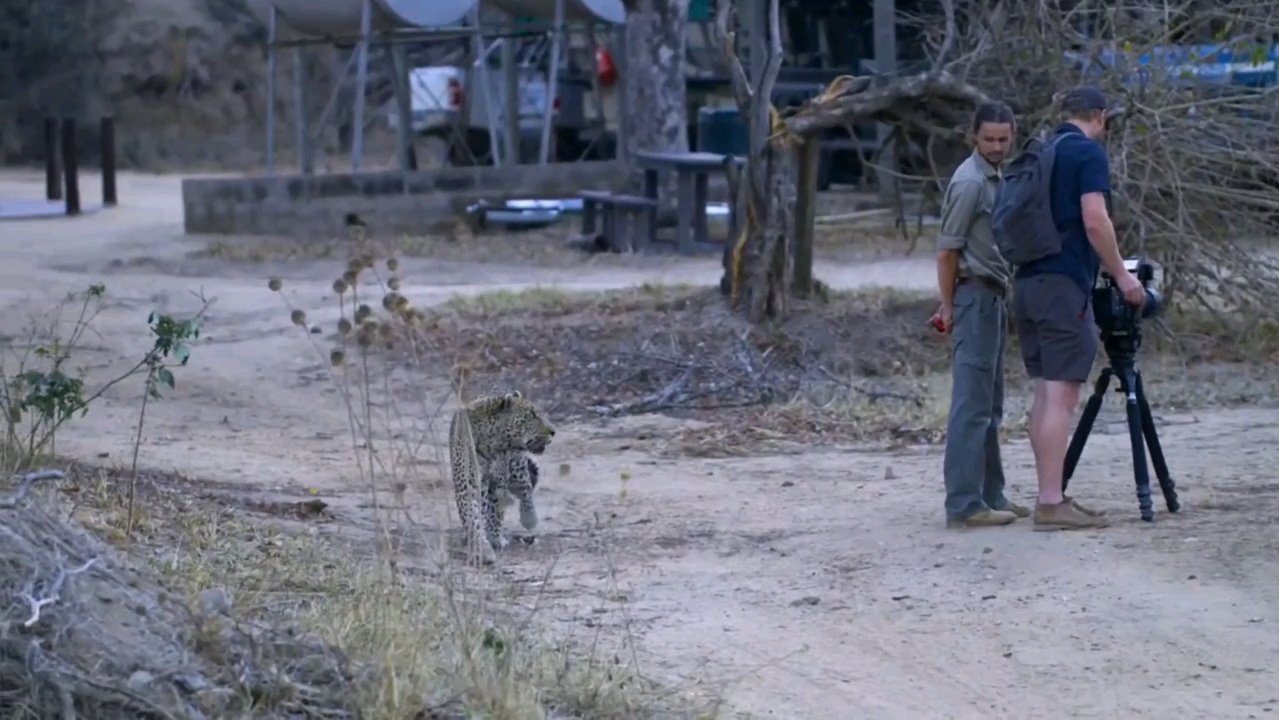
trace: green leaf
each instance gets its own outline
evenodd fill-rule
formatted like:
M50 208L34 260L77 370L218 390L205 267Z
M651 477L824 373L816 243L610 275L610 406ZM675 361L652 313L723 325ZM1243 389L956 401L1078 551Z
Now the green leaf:
M175 388L175 379L171 371L165 368L160 368L157 372L157 380L171 388Z
M180 365L185 365L189 359L190 355L190 351L188 347L185 343L178 343L173 351L173 355Z

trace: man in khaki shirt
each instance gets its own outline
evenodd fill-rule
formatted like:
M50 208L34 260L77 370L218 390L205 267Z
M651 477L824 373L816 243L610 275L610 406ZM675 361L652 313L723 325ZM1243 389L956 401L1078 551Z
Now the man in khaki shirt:
M1007 155L1016 129L1012 110L1004 103L988 103L977 108L972 125L974 152L955 171L945 192L938 244L938 280L942 304L932 322L953 336L954 352L952 366L953 385L944 462L947 527L1005 525L1030 514L1030 510L1010 502L1004 494L1005 483L999 449L999 429L1002 421L1004 376L1003 359L1007 330L1006 300L1012 271L999 253L992 234L990 216L1000 180L999 167Z

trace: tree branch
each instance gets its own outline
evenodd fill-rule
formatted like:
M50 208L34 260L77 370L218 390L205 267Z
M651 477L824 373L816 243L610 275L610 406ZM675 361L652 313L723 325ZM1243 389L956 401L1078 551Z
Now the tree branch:
M31 613L30 617L23 623L23 627L30 627L39 621L43 607L59 602L63 585L69 577L87 571L98 561L99 557L94 557L78 568L71 570L67 570L61 567L60 561L57 575L50 587L46 596L38 599L34 597L34 581L28 584L26 588L19 594L19 598L28 603Z
M786 120L786 128L790 133L803 135L851 123L874 121L890 124L914 123L923 124L928 122L924 113L918 108L926 103L962 106L966 111L991 99L982 90L957 78L946 70L926 72L885 86L869 87L862 83L848 83L838 92L825 93L812 101Z
M18 489L11 496L4 498L0 498L0 509L12 509L17 507L28 495L32 486L39 482L54 479L62 480L65 476L61 470L42 470L29 473L22 476Z
M730 30L730 22L734 9L734 2L723 2L717 11L715 27L715 40L720 46L723 64L730 77L736 103L740 111L744 112L751 106L752 92L747 74L736 52L736 33Z

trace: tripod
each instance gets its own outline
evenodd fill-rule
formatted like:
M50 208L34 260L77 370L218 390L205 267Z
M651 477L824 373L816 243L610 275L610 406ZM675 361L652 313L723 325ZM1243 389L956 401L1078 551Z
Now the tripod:
M1145 450L1148 445L1157 478L1169 512L1176 513L1181 507L1169 472L1155 427L1152 413L1144 393L1140 371L1137 366L1136 356L1140 341L1139 331L1134 329L1128 332L1114 333L1103 331L1102 340L1110 365L1101 371L1068 448L1064 465L1062 489L1063 493L1076 467L1101 406L1104 395L1113 376L1119 380L1119 391L1126 396L1126 408L1138 502L1142 520L1149 522L1154 521L1149 474Z

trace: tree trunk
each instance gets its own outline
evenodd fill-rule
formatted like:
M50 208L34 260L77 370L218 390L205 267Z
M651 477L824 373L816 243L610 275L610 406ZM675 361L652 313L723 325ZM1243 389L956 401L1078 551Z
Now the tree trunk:
M773 139L767 143L761 153L750 155L737 198L746 235L733 246L729 268L734 306L744 309L747 319L756 323L766 319L779 318L785 314L787 297L791 287L793 256L792 243L795 236L796 170L796 149L784 139Z
M779 0L754 0L766 2L766 28L749 22L750 32L759 33L761 42L752 39L752 52L762 52L765 60L757 77L749 78L735 52L736 36L729 28L733 5L726 3L720 7L716 25L725 62L732 80L736 102L742 114L747 118L750 146L745 169L734 190L741 235L732 241L724 256L725 278L720 287L729 290L734 307L743 308L751 323L784 316L791 283L792 249L795 227L797 149L800 139L786 132L782 122L775 127L771 98L782 60ZM746 3L748 12L755 9Z
M688 21L688 0L626 0L623 4L627 7L625 72L628 76L623 82L626 94L627 151L644 150L663 152L683 152L688 150L685 63ZM659 193L664 201L675 198L675 175L670 173Z

